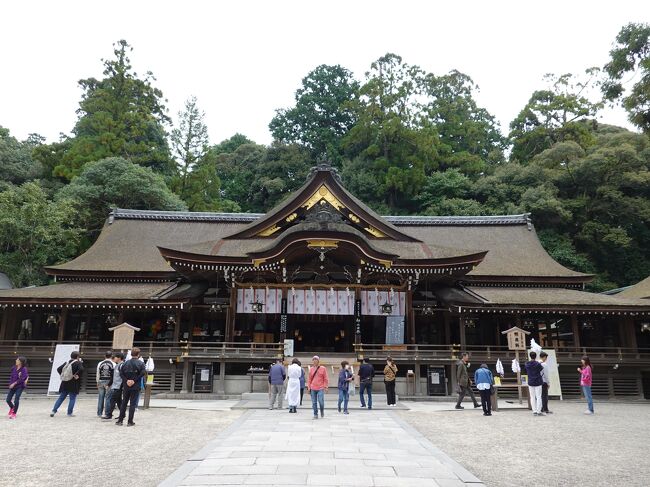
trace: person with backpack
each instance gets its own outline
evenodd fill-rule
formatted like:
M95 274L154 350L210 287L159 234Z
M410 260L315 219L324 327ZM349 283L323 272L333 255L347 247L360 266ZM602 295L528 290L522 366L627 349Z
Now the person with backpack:
M9 390L6 399L6 401L10 409L8 415L10 419L15 419L19 406L21 394L26 387L29 379L29 373L26 365L27 361L25 357L21 356L16 359L15 364L12 368L10 373Z
M144 362L140 360L140 348L134 347L131 351L131 359L125 362L120 369L120 375L122 379L123 394L121 407L119 416L115 424L121 427L126 414L126 407L129 406L129 413L127 426L134 426L134 414L138 403L140 392L140 381L144 377L146 372Z
M113 374L109 390L106 395L103 420L111 420L116 406L117 406L118 410L121 409L122 399L122 379L120 373L124 358L124 353L118 352L113 355L114 368L113 369Z
M102 417L104 412L106 395L110 389L110 384L112 380L114 364L112 360L113 353L110 351L105 352L105 359L97 364L96 375L96 380L98 391L98 395L97 416Z
M56 401L51 412L50 417L54 417L59 408L67 397L69 397L67 412L67 417L72 417L77 396L80 390L81 378L84 369L78 351L71 352L71 359L57 368L57 372L60 374L61 382L59 390L59 396Z
M362 409L366 407L366 403L364 399L364 391L367 391L367 399L368 397L367 406L370 411L372 408L372 388L373 378L375 375L374 367L370 363L370 359L367 357L363 359L363 363L360 367L358 372L360 383L360 400Z

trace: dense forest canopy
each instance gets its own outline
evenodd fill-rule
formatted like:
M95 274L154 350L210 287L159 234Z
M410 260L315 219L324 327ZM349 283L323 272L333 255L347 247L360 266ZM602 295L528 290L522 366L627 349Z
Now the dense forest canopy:
M48 280L41 267L68 260L92 245L111 207L169 210L265 212L302 184L314 163L326 160L338 168L348 189L382 214L483 215L530 212L544 246L556 260L573 269L597 275L590 289L601 290L635 283L650 274L650 25L630 24L623 27L613 43L608 64L601 67L577 67L577 72L546 76L504 134L491 114L476 101L478 85L469 75L455 70L445 73L430 73L390 52L371 63L362 80L341 65L321 65L308 72L296 90L294 106L279 108L268 126L275 141L269 146L258 144L239 133L214 145L209 141L204 112L195 96L189 96L182 111L172 121L153 73L136 74L128 57L132 47L123 39L115 44L113 58L104 60L103 77L79 80L82 92L76 125L57 142L48 144L36 133L21 142L0 126L0 271L8 274L16 286L44 284ZM639 133L598 122L599 111L607 104L621 104Z

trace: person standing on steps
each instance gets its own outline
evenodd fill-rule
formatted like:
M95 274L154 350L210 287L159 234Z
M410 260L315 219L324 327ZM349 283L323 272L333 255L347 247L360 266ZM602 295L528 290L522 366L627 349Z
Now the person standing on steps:
M339 373L338 382L338 391L339 395L338 400L338 412L341 413L341 405L343 404L343 414L349 414L348 410L349 394L349 383L353 380L353 376L349 368L349 364L346 360L341 363L341 369Z
M29 379L29 373L26 365L27 361L25 357L19 356L15 361L15 365L10 369L9 390L6 398L6 402L10 409L8 415L9 419L15 419L19 408L20 398L23 391L27 386L27 383Z
M318 410L320 407L320 415L322 419L324 416L324 394L329 386L329 381L327 372L325 367L321 366L319 356L314 356L312 360L312 366L308 374L307 388L310 393L312 403L313 415L313 419L318 419Z
M67 412L67 417L72 417L77 396L80 390L81 378L84 369L78 351L71 352L71 359L57 368L57 372L60 374L61 382L59 390L59 396L56 401L50 414L50 417L54 417L59 408L67 397L69 397Z
M120 375L122 379L123 394L122 403L120 409L120 413L115 424L121 427L126 414L127 404L129 407L129 413L127 426L134 426L134 414L138 403L140 392L140 380L144 377L146 372L144 362L140 360L140 348L134 347L131 351L131 359L125 362L120 369Z
M455 409L465 409L461 404L466 394L468 394L472 400L475 408L482 406L477 401L473 391L472 390L468 371L469 367L469 355L467 352L463 352L460 359L457 364L456 377L459 391L459 395Z
M493 376L486 363L482 363L480 368L475 371L474 380L481 397L481 402L485 416L491 416L491 396L493 381Z
M98 391L97 416L101 418L104 414L107 393L110 391L110 385L112 379L114 364L112 360L113 353L110 351L105 352L105 359L97 364L96 375L96 380Z
M542 416L546 415L542 411L542 386L543 382L542 375L543 368L540 362L536 360L537 356L536 352L532 351L529 353L530 360L524 365L528 376L528 383L531 406L532 407L534 416Z
M374 367L370 363L370 359L366 357L363 361L363 363L360 367L358 372L360 383L360 400L362 409L366 407L366 403L364 399L364 391L366 391L368 397L367 406L370 411L372 408L372 386L375 373Z
M386 390L387 398L387 402L388 406L395 407L396 405L396 396L395 392L396 378L396 374L398 369L397 365L393 361L391 357L387 357L386 361L386 365L384 369L384 381Z
M282 401L284 389L284 382L286 378L286 375L284 367L282 363L282 359L277 358L269 370L268 380L269 384L269 410L273 409L277 396L278 400L278 409L282 409Z
M286 393L286 397L289 407L289 413L297 413L297 408L300 398L300 384L303 371L297 358L294 358L290 366L289 366L287 374L288 378Z

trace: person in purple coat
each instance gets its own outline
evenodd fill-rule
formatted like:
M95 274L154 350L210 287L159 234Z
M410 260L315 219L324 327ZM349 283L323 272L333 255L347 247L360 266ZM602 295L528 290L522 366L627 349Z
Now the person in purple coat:
M10 419L15 419L19 406L21 394L26 387L29 379L29 373L26 365L27 361L25 357L21 356L16 359L15 364L12 368L10 374L9 387L9 391L6 398L6 401L10 409L8 415Z

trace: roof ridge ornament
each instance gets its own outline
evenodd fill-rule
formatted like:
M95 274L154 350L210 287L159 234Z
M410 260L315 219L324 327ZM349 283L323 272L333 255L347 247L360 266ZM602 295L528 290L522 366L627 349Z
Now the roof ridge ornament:
M323 158L318 161L316 165L310 168L308 179L310 179L315 176L319 172L327 172L331 173L334 178L339 182L342 182L338 169L333 166L329 160Z

